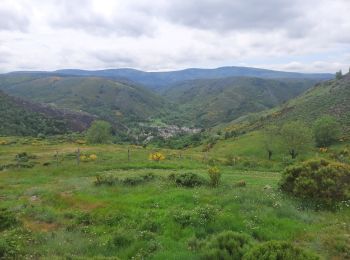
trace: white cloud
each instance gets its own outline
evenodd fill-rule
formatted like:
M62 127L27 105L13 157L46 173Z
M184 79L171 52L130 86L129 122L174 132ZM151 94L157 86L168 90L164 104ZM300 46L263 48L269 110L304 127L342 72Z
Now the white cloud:
M265 0L263 6L259 0L156 0L152 1L140 0L45 0L2 0L0 8L0 71L25 70L51 70L65 68L97 69L119 67L131 67L148 70L156 70L179 69L187 67L210 67L245 64L247 66L255 66L286 70L316 72L333 72L341 68L346 71L350 63L350 57L345 54L350 54L350 2L346 0L311 0L303 1Z

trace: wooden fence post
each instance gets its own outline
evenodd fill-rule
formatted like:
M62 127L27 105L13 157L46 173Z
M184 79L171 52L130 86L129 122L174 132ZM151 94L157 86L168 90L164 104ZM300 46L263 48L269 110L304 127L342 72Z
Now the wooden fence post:
M80 150L78 147L77 154L77 165L81 164L80 163Z
M59 162L58 155L58 151L56 149L56 166L58 167Z
M128 162L130 162L130 148L128 146Z

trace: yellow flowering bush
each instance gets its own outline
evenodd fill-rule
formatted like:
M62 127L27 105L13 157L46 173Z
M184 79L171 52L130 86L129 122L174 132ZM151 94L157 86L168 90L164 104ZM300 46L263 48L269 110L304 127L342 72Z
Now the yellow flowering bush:
M91 154L89 157L90 160L94 161L98 158L97 157L95 154Z
M161 161L165 159L165 157L162 153L158 152L156 152L151 154L150 153L149 159L153 161L157 161L157 162Z
M97 155L93 154L89 155L88 154L84 155L85 154L81 155L80 156L80 161L84 162L95 161L97 159Z
M80 157L80 161L84 161L82 162L88 161L88 157L85 155L81 155Z
M220 171L218 167L214 166L215 167L211 167L208 169L208 173L210 180L210 182L213 187L217 187L218 186L220 181L221 175Z
M75 143L80 144L86 144L86 141L84 140L79 139L75 141Z

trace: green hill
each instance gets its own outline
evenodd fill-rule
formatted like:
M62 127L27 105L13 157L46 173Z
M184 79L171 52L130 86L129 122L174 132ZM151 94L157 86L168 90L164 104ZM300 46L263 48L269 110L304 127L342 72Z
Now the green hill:
M129 122L146 119L151 116L160 115L167 106L166 102L159 96L143 88L133 85L114 81L102 78L88 77L70 77L44 76L40 75L37 77L28 76L25 80L23 74L19 79L14 75L10 74L0 77L0 89L12 95L57 107L68 109L74 111L84 111L120 125Z
M251 113L260 111L274 107L298 95L314 85L318 81L307 79L269 79L238 77L232 77L228 78L216 79L197 80L187 81L174 86L163 95L179 105L184 114L188 116L190 120L194 120L197 124L205 126L212 126L224 122L229 122L241 116Z
M75 113L56 109L15 98L9 96L0 91L0 135L28 135L35 136L39 134L50 135L66 133L70 131L82 131L86 129L95 118L87 114Z
M277 120L302 120L311 123L316 119L323 115L328 114L337 118L345 130L348 132L350 131L350 74L346 74L342 79L328 81L317 85L298 98L291 100L280 109L278 111Z
M262 127L267 124L281 125L285 122L298 120L303 121L311 126L315 120L324 115L330 115L336 117L342 126L344 131L347 135L350 134L350 74L347 74L340 79L336 79L316 84L315 86L296 98L290 100L284 104L273 109L249 116L245 116L233 121L229 124L228 128L236 127L240 125L250 129L257 129Z

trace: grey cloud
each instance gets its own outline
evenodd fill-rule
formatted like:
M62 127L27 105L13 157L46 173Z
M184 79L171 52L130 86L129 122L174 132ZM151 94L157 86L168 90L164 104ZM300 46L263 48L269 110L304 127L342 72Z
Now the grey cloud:
M303 34L303 30L308 29L307 22L303 17L302 7L300 7L300 1L267 0L263 1L259 0L247 0L243 1L237 0L194 0L190 1L174 1L166 6L164 16L173 22L196 28L213 30L219 32L248 30L253 31L282 29L286 29L293 36L298 37ZM287 28L290 27L290 32Z
M0 31L6 31L4 30L11 31L20 31L25 32L27 29L29 25L29 19L25 16L17 11L12 9L5 9L0 7Z
M51 25L58 28L75 29L79 29L91 34L103 35L114 34L121 36L128 36L137 37L143 35L151 35L155 29L155 25L151 23L151 19L143 13L130 10L126 13L115 11L113 18L109 18L95 11L90 1L86 0L68 1L64 0L57 2L59 8L58 9L56 14L51 19Z

